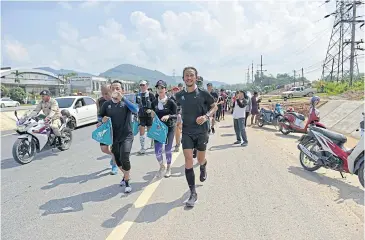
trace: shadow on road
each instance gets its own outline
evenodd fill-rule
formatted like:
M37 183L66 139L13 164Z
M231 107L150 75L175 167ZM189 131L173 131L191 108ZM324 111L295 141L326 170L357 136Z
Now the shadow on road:
M221 126L218 128L233 128L233 125L227 125L225 126Z
M20 164L13 159L15 158L9 158L1 160L1 169L7 169L14 168L22 166L26 166L27 164L24 165ZM58 150L55 151L57 152L52 152L52 150L47 150L47 151L39 153L38 153L34 159L30 164L35 161L37 161L50 157L59 155L56 153L60 151Z
M146 151L145 154L141 155L139 153L139 151L134 152L129 155L131 156L147 156L151 155L155 153L154 150L150 150L152 151Z
M254 129L260 129L271 132L276 132L276 133L280 130L276 129L270 128L264 126L262 127L258 127Z
M222 134L219 136L223 137L227 137L236 136L236 134Z
M241 148L243 147L239 144L236 145L232 143L233 144L228 144L213 146L209 148L209 151L216 151L223 150L231 148L235 148L239 147Z
M275 135L282 138L292 139L299 140L301 136L291 135L286 135L278 133L275 134Z
M360 205L364 205L364 191L360 187L356 187L349 184L340 180L334 178L330 178L324 175L321 175L315 172L309 172L299 167L294 167L292 166L288 168L289 172L296 175L301 177L309 181L315 182L319 184L326 185L329 187L334 187L338 189L338 199L334 200L338 203L343 203L345 200L352 199L358 204Z
M57 187L58 186L64 184L78 183L80 184L88 182L90 180L94 180L110 175L110 170L111 169L107 168L106 169L92 173L88 174L75 176L71 177L60 177L49 182L51 184L49 185L44 186L40 189L45 190L46 190ZM107 171L109 172L104 172Z
M40 210L44 210L42 216L48 216L46 215L65 213L74 212L78 212L83 210L83 204L89 202L101 202L107 200L116 196L121 193L121 188L118 183L92 192L84 193L69 197L58 199L51 200L39 207Z
M126 214L129 210L135 211L136 209L132 207L132 203L127 205L112 214L112 218L109 219L102 223L101 227L108 228L114 228L122 221L131 221L139 223L149 223L154 222L166 215L170 211L175 208L185 206L184 201L186 201L190 195L190 191L188 191L183 194L183 196L171 202L167 202L155 203L144 206L142 210L136 219L123 219ZM193 208L183 208L186 210L189 210ZM196 185L197 188L203 185Z

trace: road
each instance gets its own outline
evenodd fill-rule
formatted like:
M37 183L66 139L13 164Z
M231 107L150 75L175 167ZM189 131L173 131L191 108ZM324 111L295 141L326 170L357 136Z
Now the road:
M11 158L11 148L16 136L1 137L2 223L2 240L30 239L43 240L53 239L92 240L106 239L110 240L121 239L129 240L136 239L182 240L191 239L291 239L363 239L364 235L363 190L360 186L356 176L346 175L347 179L342 179L339 173L327 170L320 170L316 173L310 173L303 170L298 161L298 151L295 146L298 135L283 136L270 127L262 129L255 127L248 127L249 146L244 148L230 144L235 141L231 120L221 121L215 135L211 137L207 156L208 162L208 179L203 184L199 182L199 167L195 168L199 201L193 209L185 209L183 203L188 196L184 170L183 154L175 153L171 178L159 180L154 178L158 168L153 152L149 150L147 156L132 156L132 182L133 192L127 195L122 192L123 188L118 185L122 175L113 176L109 174L108 158L101 153L97 143L90 139L93 126L79 129L74 132L74 141L70 150L63 152L47 152L38 156L37 160L27 165L20 166ZM132 152L137 152L139 143L136 137Z

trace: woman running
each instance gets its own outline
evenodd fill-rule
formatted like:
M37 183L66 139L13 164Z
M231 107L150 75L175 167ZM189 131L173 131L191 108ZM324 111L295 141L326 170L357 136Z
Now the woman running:
M172 147L173 142L175 133L176 122L177 116L177 106L174 100L167 97L166 92L167 84L163 80L159 80L156 84L156 86L158 93L158 98L153 101L151 105L152 110L149 110L154 118L156 113L159 119L165 123L168 128L167 141L166 139L165 152L166 156L167 168L166 169L163 160L163 144L155 140L155 151L156 157L160 165L159 177L162 177L165 170L166 170L165 177L167 178L171 176Z

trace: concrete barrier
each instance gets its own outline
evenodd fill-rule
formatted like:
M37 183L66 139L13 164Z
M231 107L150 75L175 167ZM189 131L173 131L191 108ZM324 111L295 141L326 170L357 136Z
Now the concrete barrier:
M364 101L336 100L329 100L326 104L322 105L319 109L320 110L321 122L326 125L326 127L334 131L359 139L360 137L360 132L355 131L359 128L359 124L362 119L362 112L364 112Z

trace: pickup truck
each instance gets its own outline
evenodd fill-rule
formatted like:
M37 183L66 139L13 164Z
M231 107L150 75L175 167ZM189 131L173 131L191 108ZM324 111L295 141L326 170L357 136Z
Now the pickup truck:
M313 96L314 93L316 93L316 89L312 88L306 88L302 86L303 87L293 87L288 91L283 92L281 95L282 98L286 99L290 98L299 97L309 96L309 97Z

